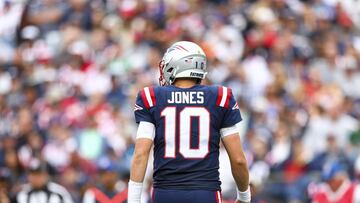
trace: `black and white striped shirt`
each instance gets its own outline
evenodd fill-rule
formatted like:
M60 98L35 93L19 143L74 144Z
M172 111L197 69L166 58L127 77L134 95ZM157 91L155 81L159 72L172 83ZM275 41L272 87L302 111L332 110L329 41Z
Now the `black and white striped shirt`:
M29 185L25 185L21 191L17 194L17 203L73 203L71 196L67 190L62 186L58 184L51 182L50 182L42 189L35 189L33 188Z

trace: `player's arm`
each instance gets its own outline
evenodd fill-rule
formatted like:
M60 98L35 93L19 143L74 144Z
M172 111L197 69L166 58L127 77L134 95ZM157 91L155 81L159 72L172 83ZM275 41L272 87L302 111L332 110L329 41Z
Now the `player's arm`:
M231 134L226 134L222 139L222 141L227 152L230 160L232 173L236 183L237 187L237 202L240 203L246 202L250 202L251 198L251 196L249 186L249 173L247 165L247 161L243 151L240 139L239 133L234 133L228 132ZM236 126L232 127L230 127L236 129Z
M218 91L216 105L220 107L224 113L224 116L221 125L220 132L223 143L228 154L230 160L232 173L234 178L237 185L237 203L247 202L251 202L251 195L249 187L249 172L247 166L247 162L243 151L237 126L238 123L242 120L240 112L239 107L234 97L230 88L219 86Z
M130 179L131 180L135 182L143 182L144 178L149 155L153 142L152 140L145 138L136 139L135 150L131 166L131 170Z
M155 128L152 123L141 121L139 125L137 133L137 137L135 145L135 149L132 161L130 174L130 178L128 192L128 203L140 203L143 183L144 178L148 161L150 151L153 144L153 140L155 132Z
M135 148L130 171L130 180L128 186L128 203L140 203L142 188L147 165L150 151L152 146L155 135L155 122L151 113L150 108L154 107L156 103L156 99L154 95L154 88L150 87L146 87L140 91L137 96L134 110L135 120L139 124L136 137Z

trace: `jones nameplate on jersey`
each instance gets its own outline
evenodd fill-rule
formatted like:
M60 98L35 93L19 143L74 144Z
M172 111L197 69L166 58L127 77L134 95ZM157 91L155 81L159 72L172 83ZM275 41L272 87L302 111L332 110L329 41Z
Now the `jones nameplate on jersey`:
M171 97L166 101L170 104L203 104L204 102L204 93L202 92L197 92L192 91L188 92L171 92Z

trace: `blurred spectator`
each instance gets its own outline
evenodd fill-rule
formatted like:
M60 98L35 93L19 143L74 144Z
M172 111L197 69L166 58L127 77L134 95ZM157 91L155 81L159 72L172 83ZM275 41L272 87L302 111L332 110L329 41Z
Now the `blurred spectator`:
M360 185L352 182L349 179L345 171L345 168L339 163L334 162L324 166L322 177L324 182L316 186L311 186L310 191L312 194L312 198L313 202L318 203L333 203L337 202L346 203L356 203L360 202Z
M66 5L67 4L60 0L32 0L28 3L28 8L27 13L28 17L27 20L29 24L37 25L41 30L42 34L53 30L59 29L58 27L58 23L64 14L64 12Z
M23 11L24 6L23 1L4 0L0 2L0 50L2 50L0 54L0 64L7 64L7 63L11 64L14 58L16 48L16 30L18 26L21 22L21 18Z
M21 184L21 180L23 180L25 176L24 172L25 172L24 168L21 164L16 152L16 139L13 139L15 138L8 136L6 136L2 138L1 143L1 148L0 152L1 156L1 174L4 179L3 179L5 182L4 186L5 185L7 184L8 188L4 188L8 191L7 195L8 195L12 198L13 198L15 194L14 193L18 192L19 189Z
M96 187L91 188L86 191L83 198L83 203L107 203L112 202L123 203L127 202L127 188L126 184L128 180L124 180L124 182L118 182L119 177L116 165L109 160L105 158L105 159L100 160L99 166L100 168L99 181Z
M53 182L49 181L49 176L48 171L46 164L39 161L34 160L29 167L28 178L29 184L23 186L22 190L17 194L17 203L24 203L28 202L33 203L37 202L38 203L47 203L60 202L71 203L73 202L72 198L66 189L60 185Z
M0 203L9 203L13 202L11 198L11 190L10 185L9 172L6 168L2 168L1 170L0 168Z

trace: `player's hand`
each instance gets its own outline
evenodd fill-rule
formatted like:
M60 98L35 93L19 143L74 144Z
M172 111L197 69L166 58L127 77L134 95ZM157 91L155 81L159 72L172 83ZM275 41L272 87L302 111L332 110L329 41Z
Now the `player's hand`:
M252 203L250 202L243 202L239 200L237 200L236 203Z

